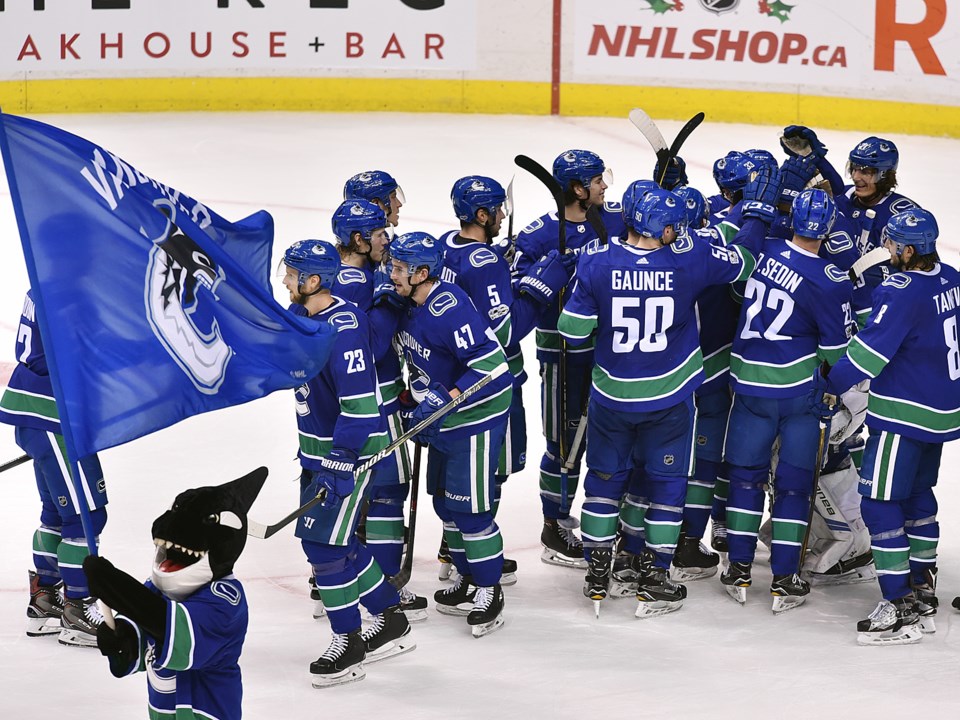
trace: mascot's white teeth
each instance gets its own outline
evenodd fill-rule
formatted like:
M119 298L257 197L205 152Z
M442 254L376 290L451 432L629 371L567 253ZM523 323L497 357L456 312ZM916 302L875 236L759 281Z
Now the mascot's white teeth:
M154 541L155 546L166 549L173 549L193 557L202 558L207 554L207 551L194 550L160 538L155 538Z

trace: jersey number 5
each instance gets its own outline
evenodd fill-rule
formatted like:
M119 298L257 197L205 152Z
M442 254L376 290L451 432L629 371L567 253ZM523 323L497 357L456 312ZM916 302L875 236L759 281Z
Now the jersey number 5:
M667 346L666 330L672 326L674 318L674 300L670 297L651 297L644 302L638 297L613 297L612 302L612 323L614 331L612 342L612 350L616 353L629 353L638 347L641 352L652 352L665 350ZM638 309L642 306L643 323L638 317L632 317L627 314L628 310Z

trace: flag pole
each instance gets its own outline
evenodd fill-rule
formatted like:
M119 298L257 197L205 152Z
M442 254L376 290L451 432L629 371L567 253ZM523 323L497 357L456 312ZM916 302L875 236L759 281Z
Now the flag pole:
M49 340L45 303L35 264L35 259L29 239L29 232L22 206L12 158L6 132L5 114L0 108L0 148L16 217L36 311L40 333L52 385L63 437L69 463L69 481L73 484L88 549L92 555L97 555L96 539L89 507L86 501L86 493L82 484L72 427L69 420L69 412L65 402L58 374L54 346Z

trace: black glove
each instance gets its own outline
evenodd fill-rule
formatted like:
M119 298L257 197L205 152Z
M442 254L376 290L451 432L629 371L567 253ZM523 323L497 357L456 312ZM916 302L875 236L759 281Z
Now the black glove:
M105 621L99 625L97 631L97 646L101 654L109 659L111 672L119 678L129 673L131 667L138 659L140 650L138 636L134 627L129 622L118 618L115 622L116 629L111 629Z
M101 599L111 608L129 618L151 636L160 641L165 637L167 604L163 598L152 592L133 577L114 567L110 561L102 557L90 555L84 559L83 568L92 596Z

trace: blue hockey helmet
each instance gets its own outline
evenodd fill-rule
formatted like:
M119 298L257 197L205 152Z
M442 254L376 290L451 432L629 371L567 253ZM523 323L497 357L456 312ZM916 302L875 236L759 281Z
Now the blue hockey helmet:
M488 177L476 175L471 175L459 179L454 183L451 193L451 199L455 213L462 222L474 222L478 211L482 208L494 215L496 207L505 205L507 197L505 190L496 180ZM510 208L504 206L504 213L509 214Z
M687 224L695 229L702 228L708 217L708 210L705 198L697 189L687 185L683 185L674 188L673 192L683 200L686 213Z
M638 199L641 198L651 191L662 189L654 180L636 180L629 185L623 195L621 207L621 211L624 222L629 228L630 224L629 220L632 215L634 207Z
M364 240L370 241L374 231L387 227L386 215L382 209L374 203L364 200L352 200L341 203L332 216L332 227L333 233L340 245L346 248L350 247L353 233L359 232Z
M612 184L612 173L605 165L600 156L591 151L576 149L571 149L559 155L553 163L553 176L566 192L573 181L577 181L586 188L590 185L591 180L598 176L603 176L607 185Z
M764 167L779 168L779 164L773 154L767 150L763 149L747 149L743 154L751 158L758 165L757 169Z
M759 163L748 155L737 151L730 151L727 155L714 162L713 171L714 178L721 191L735 191L742 190L749 182L751 173L759 169Z
M407 274L411 275L422 266L427 268L429 277L438 276L443 265L444 251L442 244L427 232L411 232L399 236L392 241L390 247L390 261L399 261L407 264Z
M403 192L394 178L385 171L377 170L360 172L348 179L344 187L344 200L356 200L379 201L388 209L391 204L390 195L395 191L401 204L406 202Z
M902 254L904 247L911 244L919 255L926 255L936 251L936 240L939 234L939 230L935 217L929 211L919 208L912 208L890 217L882 233L882 238L891 240L897 247L897 255Z
M855 168L871 168L876 170L878 174L878 179L882 178L887 171L894 171L898 168L899 156L898 149L892 141L873 136L863 139L850 153L848 160L848 173Z
M298 271L298 286L302 286L311 275L317 275L320 279L320 289L332 289L340 268L340 256L333 244L322 240L309 239L296 242L289 247L284 254L283 264Z
M815 239L822 241L828 239L836 218L836 205L830 194L823 190L816 188L804 190L792 203L792 227L795 234L801 237Z
M643 237L658 239L662 237L665 229L671 225L678 235L683 234L686 226L686 211L684 199L672 192L657 188L636 199L629 219L628 226Z

